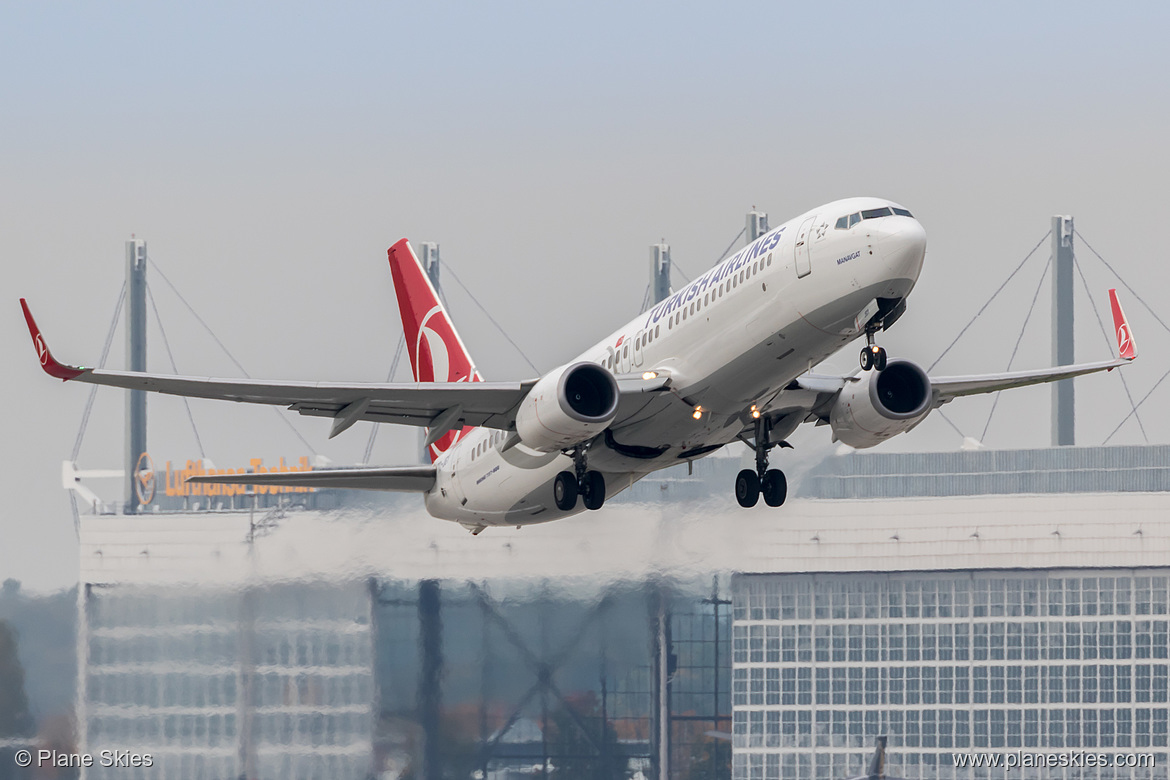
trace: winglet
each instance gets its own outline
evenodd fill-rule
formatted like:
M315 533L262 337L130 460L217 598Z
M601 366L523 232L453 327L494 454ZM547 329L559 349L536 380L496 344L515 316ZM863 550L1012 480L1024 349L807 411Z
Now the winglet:
M1115 289L1110 289L1109 293L1114 324L1118 343L1119 357L1128 360L1136 359L1136 346L1130 326L1119 301Z
M20 301L29 330L42 367L48 375L67 381L73 379L85 372L81 369L62 364L53 358L33 317L25 299L21 297Z

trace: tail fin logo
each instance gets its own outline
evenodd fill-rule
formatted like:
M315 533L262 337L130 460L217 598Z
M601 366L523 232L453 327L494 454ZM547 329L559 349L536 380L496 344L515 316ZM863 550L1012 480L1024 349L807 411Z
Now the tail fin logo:
M1118 330L1119 353L1123 356L1132 353L1132 338L1127 323L1122 323Z
M406 239L402 239L388 249L388 257L415 382L430 383L479 382L482 378L442 304L435 287ZM432 460L446 452L470 429L465 427L449 431L427 448Z
M1118 354L1121 359L1132 360L1136 358L1136 346L1130 325L1117 296L1115 289L1110 289L1109 293L1112 312L1118 343Z
M47 367L50 359L50 354L41 334L37 333L34 339L34 345L38 355L42 367Z
M450 322L440 306L435 306L425 315L419 327L414 348L414 363L417 373L416 382L458 382L481 381L475 368L466 354Z
M416 368L416 380L423 383L434 382L473 382L482 381L463 348L450 322L441 306L436 305L424 317L419 327L414 350L414 364ZM451 430L427 448L432 461L447 451L471 429L465 427Z
M415 346L415 364L418 370L417 382L451 382L450 369L450 355L448 346L444 336L431 327L432 321L443 330L450 330L442 327L445 323L441 307L437 306L430 310L420 325Z

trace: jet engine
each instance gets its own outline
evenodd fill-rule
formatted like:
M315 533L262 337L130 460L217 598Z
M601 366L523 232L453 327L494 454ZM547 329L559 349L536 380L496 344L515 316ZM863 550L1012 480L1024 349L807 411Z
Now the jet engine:
M857 381L847 383L834 402L829 416L834 438L856 448L872 447L900 433L908 431L926 417L932 407L932 386L924 370L916 364L907 360L890 360L884 370L865 372Z
M525 446L544 452L551 452L568 448L591 438L606 429L616 416L619 392L615 378L608 370L594 363L579 362L553 371L539 380L521 403L515 418L516 430Z

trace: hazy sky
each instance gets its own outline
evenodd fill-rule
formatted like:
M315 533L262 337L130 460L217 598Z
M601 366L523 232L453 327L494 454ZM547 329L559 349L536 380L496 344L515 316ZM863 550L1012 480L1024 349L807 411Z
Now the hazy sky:
M0 6L0 253L7 310L0 336L4 366L0 509L0 574L40 590L72 585L77 569L75 538L59 466L72 450L89 387L54 382L39 370L16 299L27 296L57 357L92 366L98 359L124 274L124 242L132 233L147 240L151 256L254 377L382 381L400 331L384 250L401 236L441 242L443 259L542 371L564 361L637 313L647 284L647 246L665 237L679 266L692 277L716 261L753 205L770 213L773 226L822 202L863 193L893 198L912 209L929 231L927 262L904 319L883 340L891 353L930 364L1045 233L1052 213L1073 213L1080 232L1166 320L1170 319L1164 238L1170 159L1167 150L1170 5L1154 3L803 4L565 3L102 4L26 2ZM207 456L223 466L308 453L269 409L196 401L191 406ZM1047 243L934 373L1005 370L1048 256ZM148 277L181 374L238 374L152 267ZM533 371L450 279L446 291L461 332L487 378L519 378ZM1049 390L1043 387L1004 395L984 441L995 448L1047 445ZM1078 441L1099 445L1129 408L1116 373L1078 382ZM121 467L123 397L102 389L79 460L82 468ZM1167 334L1130 294L1123 294L1143 359L1125 372L1134 396L1143 397L1165 372ZM157 462L199 456L181 401L151 398L149 449ZM343 464L362 457L368 424L327 443L328 420L293 419L312 447ZM1049 291L1044 287L1012 367L1049 364ZM1095 361L1111 354L1078 280L1078 359ZM889 448L954 449L962 439L944 419L936 415ZM1150 442L1170 442L1169 380L1141 410ZM945 412L966 435L982 435L990 398L956 402ZM373 460L392 464L410 459L416 433L393 434L385 427ZM1114 279L1081 243L1077 254L1099 307ZM150 368L171 370L151 314ZM798 435L809 451L821 452L829 434L821 428ZM1143 438L1132 419L1110 443L1140 443ZM109 365L122 366L124 336L119 331ZM839 371L853 368L855 348L834 361Z

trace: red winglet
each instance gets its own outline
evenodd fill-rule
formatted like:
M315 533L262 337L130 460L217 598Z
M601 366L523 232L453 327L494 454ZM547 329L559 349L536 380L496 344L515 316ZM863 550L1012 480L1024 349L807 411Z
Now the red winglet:
M1130 326L1119 301L1115 289L1110 289L1109 292L1114 324L1118 342L1119 357L1128 360L1136 359L1136 346Z
M33 317L25 299L21 297L20 301L29 330L42 367L48 375L67 381L73 379L82 374L84 370L62 364L53 358Z

